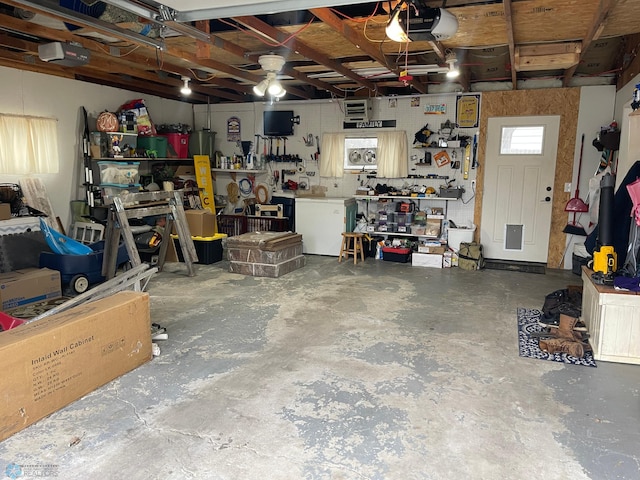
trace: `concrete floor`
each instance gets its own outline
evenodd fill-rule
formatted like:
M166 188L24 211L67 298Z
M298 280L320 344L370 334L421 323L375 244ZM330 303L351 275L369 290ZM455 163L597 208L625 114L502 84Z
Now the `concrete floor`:
M227 262L198 267L197 277L187 278L183 265L169 264L150 284L152 320L167 327L169 336L159 357L8 439L0 444L0 478L7 464L53 465L58 477L68 479L422 479L640 479L640 366L600 362L593 368L518 357L516 307L540 308L545 294L581 280L568 271L549 271L546 275L490 270L430 269L368 259L364 264L338 263L334 257L307 256L307 266L277 279L247 277L227 272Z

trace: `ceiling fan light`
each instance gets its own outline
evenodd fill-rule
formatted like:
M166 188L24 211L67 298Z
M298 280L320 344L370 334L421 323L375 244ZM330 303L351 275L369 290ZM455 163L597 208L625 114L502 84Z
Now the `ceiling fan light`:
M260 82L253 87L253 91L255 95L262 97L265 95L268 85L269 81L265 79Z
M190 77L183 76L181 79L183 81L183 85L180 90L181 94L185 95L189 95L193 92L189 86Z
M283 96L286 92L282 85L281 85L279 81L275 80L274 80L269 84L268 89L268 93L273 96L277 98L279 98Z
M396 7L385 29L385 33L390 40L397 42L409 42L410 40L407 33L401 24L399 18L401 13L400 9Z

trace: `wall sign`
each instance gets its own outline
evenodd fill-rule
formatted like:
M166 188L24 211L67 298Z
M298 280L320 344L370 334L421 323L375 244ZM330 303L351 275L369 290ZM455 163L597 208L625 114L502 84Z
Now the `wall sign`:
M456 106L456 122L459 128L477 128L479 123L480 94L474 94L472 95L465 95L457 97Z
M361 122L343 122L343 129L359 129L382 128L396 128L396 120L371 120L373 121Z
M227 121L227 141L236 142L241 140L241 129L240 125L241 125L239 117L230 117Z
M445 114L447 109L445 104L427 104L426 106L425 104L424 114Z

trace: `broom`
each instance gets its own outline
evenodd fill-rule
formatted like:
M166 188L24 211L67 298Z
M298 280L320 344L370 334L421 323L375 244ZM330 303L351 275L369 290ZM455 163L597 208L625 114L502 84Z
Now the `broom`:
M579 184L580 180L583 155L583 151L585 135L582 133L578 172L576 184L575 196L569 200L565 207L564 211L573 213L573 221L568 222L564 228L563 233L574 235L587 236L587 233L581 224L576 221L576 213L583 213L589 211L589 206L579 197Z

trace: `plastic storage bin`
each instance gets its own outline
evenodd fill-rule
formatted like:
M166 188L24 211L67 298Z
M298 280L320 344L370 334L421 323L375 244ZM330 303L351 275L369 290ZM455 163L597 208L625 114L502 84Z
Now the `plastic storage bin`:
M189 141L190 135L188 134L172 133L160 134L166 137L169 145L173 148L178 158L189 158Z
M460 248L460 244L464 242L469 243L473 241L473 238L476 227L474 224L471 228L453 228L449 227L448 232L448 244L450 248L457 252Z
M97 161L100 171L100 186L110 186L125 187L134 185L138 185L139 177L139 168L140 162L126 161Z
M383 247L382 250L383 256L383 260L393 262L406 263L410 260L411 256L411 249L407 248Z
M198 256L198 264L211 264L221 261L223 257L223 252L222 239L227 237L227 235L219 233L211 237L192 237L196 252ZM172 235L172 237L176 250L177 257L180 262L184 262L184 258L179 239L177 235Z
M139 154L149 157L160 158L166 158L167 156L168 139L164 136L157 135L157 136L138 136L137 149Z

